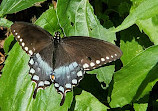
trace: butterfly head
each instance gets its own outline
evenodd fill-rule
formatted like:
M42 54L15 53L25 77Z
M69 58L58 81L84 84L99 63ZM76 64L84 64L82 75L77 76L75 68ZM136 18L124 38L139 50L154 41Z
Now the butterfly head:
M55 32L54 39L56 41L59 43L61 38L60 36L60 32L56 31L58 32Z

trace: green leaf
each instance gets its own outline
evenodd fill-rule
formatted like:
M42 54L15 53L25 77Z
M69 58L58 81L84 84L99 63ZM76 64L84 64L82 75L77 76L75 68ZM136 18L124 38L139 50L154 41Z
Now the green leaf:
M109 85L112 79L115 68L115 66L114 65L110 65L110 66L101 67L101 68L93 70L94 71L86 72L89 74L97 74L97 78L99 81L100 82L104 82L106 85L107 86L102 88L107 89L105 88L109 87Z
M114 83L112 92L111 96L111 100L110 105L112 108L117 107L121 107L134 101L138 100L148 94L151 90L154 84L157 82L158 78L157 71L158 73L158 63L157 65L158 57L158 46L154 46L147 49L134 58L125 66L119 71L116 72L114 76Z
M147 111L148 105L148 103L143 103L145 104L141 103L143 104L134 103L134 107L135 111Z
M12 22L6 19L2 18L0 18L0 26L9 28L12 24Z
M109 108L97 100L97 98L96 98L92 95L89 93L85 91L82 91L82 94L78 95L75 97L76 99L75 111L107 111L108 108L109 110Z
M122 23L122 24L115 29L115 32L117 32L125 29L136 23L137 20L144 20L152 17L156 15L157 13L158 15L158 6L157 8L158 4L158 0L143 0L136 8L135 6L135 10L134 8L130 13Z
M7 14L10 14L15 13L19 11L23 10L32 6L37 2L46 1L44 0L3 0L0 6L0 17L2 17Z
M15 102L17 104L16 100L18 100L19 99L16 99L21 97L20 94L23 93L24 95L27 94L27 96L31 95L32 91L31 84L30 80L28 83L28 78L29 80L28 74L26 74L28 71L28 65L27 65L29 58L26 53L22 50L19 49L21 49L17 43L9 53L10 54L7 54L12 56L8 56L7 60L5 62L5 68L4 66L2 73L3 71L2 76L0 80L0 101L0 106L3 111L12 110L14 110L19 109L15 106ZM26 91L27 87L29 87L31 88L27 90L29 91ZM19 103L21 103L20 100ZM13 104L14 103L14 106Z
M154 17L144 20L139 20L135 23L139 26L140 29L144 31L144 33L148 35L151 41L156 45L158 45L158 37L157 39L158 33L158 15L155 15Z
M148 47L152 45L150 41L147 36L146 36L140 32L138 28L135 26L133 26L131 27L126 30L121 32L120 34L121 38L120 47L123 52L123 54L121 58L121 60L123 64L124 65L125 65L133 59L133 58L144 50L144 48Z
M8 54L10 46L11 43L14 39L13 35L11 35L5 40L3 48L5 52L5 54Z
M56 12L53 8L53 7L49 9L45 12L36 20L35 24L36 24L43 28L53 35L55 34L51 32L55 32L60 29L60 26L59 26L56 14Z
M158 30L157 32L158 17L157 15L154 15L154 16L144 20L137 20L136 23L141 31L142 29L144 33L148 35L151 41L156 45L158 44L158 38L157 40L158 33L157 35ZM135 1L133 0L133 5L131 10L136 10L134 9L138 7L137 6L141 3L142 3L142 0L141 1L139 0L140 1Z
M115 33L111 31L113 30L111 29L109 29L103 28L96 16L94 15L94 11L92 7L88 1L89 0L68 0L70 1L64 0L59 0L57 6L57 13L59 21L60 24L63 29L65 34L68 36L73 36L77 35L84 36L88 36L97 38L101 39L114 43L115 38L116 40ZM63 12L63 7L65 7L64 11Z

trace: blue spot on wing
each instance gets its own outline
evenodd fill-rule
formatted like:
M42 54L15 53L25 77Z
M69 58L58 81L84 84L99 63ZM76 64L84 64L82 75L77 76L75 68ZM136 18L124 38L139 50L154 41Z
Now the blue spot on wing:
M64 87L66 85L64 84L70 83L71 84L73 79L77 79L77 71L78 73L81 69L81 68L77 62L73 62L68 65L62 66L60 66L60 67L55 69L53 75L54 73L55 79L55 83L56 81L59 85Z

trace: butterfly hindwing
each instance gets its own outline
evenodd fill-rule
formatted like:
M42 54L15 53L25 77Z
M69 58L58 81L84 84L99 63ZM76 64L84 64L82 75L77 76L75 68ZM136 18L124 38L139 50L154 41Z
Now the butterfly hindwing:
M71 91L74 85L75 87L83 77L84 73L84 71L80 64L77 63L76 59L77 58L71 55L69 55L69 53L63 48L64 46L64 44L59 44L57 50L55 54L56 56L54 68L54 71L53 76L55 76L55 80L54 85L58 92L62 94L62 100L60 105L62 105L64 102L66 94L67 91Z
M53 56L53 50L54 50L52 46L52 44L50 44L50 45L46 47L38 53L37 53L30 57L29 64L30 68L29 75L30 73L32 77L32 81L36 82L36 87L34 93L34 99L36 95L36 93L38 88L45 88L46 86L50 86L52 82L50 78L50 76L53 72L53 62L52 64Z

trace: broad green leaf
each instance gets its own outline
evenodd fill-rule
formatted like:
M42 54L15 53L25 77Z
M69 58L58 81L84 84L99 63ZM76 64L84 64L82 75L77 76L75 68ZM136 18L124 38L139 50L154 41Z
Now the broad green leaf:
M81 91L83 92L79 95L76 95L75 99L76 97L76 102L75 109L73 110L78 111L107 111L108 108L109 110L109 108L97 100L97 98L96 98L92 95L89 93L85 91Z
M155 15L154 17L144 20L138 20L136 23L141 30L143 30L143 32L147 34L152 42L156 45L158 45L158 37L157 39L158 33L158 15Z
M60 29L60 27L58 23L57 17L56 16L56 12L53 8L53 7L49 9L40 16L41 17L37 19L35 23L36 24L43 28L53 35L54 33L51 32L55 32Z
M58 0L57 8L57 12L59 23L60 23L62 28L63 28L64 32L67 36L73 36L77 35L84 36L88 36L97 38L101 39L114 43L115 38L116 40L115 34L116 33L112 32L112 29L109 29L103 28L96 16L94 15L94 11L92 7L88 1L89 0L68 0L70 1L64 0ZM64 11L63 12L63 7L65 7Z
M133 41L125 41L124 43L124 40L121 40L121 47L119 48L121 48L123 52L123 57L122 55L121 60L124 66L125 65L130 61L131 61L132 57L133 58L142 51L143 51L143 47L140 45L139 44L135 39L134 37L132 40Z
M133 58L144 50L144 48L151 46L152 44L148 38L148 37L141 33L137 27L135 26L133 26L129 28L124 31L123 30L120 34L121 38L120 47L123 52L123 54L121 58L121 60L123 64L124 65L125 65L129 62L130 62L132 58Z
M137 20L144 20L152 17L156 15L157 13L158 15L158 6L157 8L158 4L158 0L143 0L137 7L130 12L130 13L125 19L120 26L118 26L115 30L115 32L117 32L125 29L136 23Z
M158 46L154 46L147 49L134 58L125 66L119 71L117 71L114 75L114 79L113 90L112 90L110 106L113 108L117 107L121 107L125 105L140 99L141 98L148 94L151 90L153 86L156 82L158 79L158 63L157 65L158 57Z
M11 35L5 40L3 48L5 52L5 54L8 54L10 45L11 43L14 39L13 35Z
M0 26L9 28L12 24L12 22L6 19L2 18L0 18Z
M157 28L158 21L157 17L158 19L157 15L154 15L154 16L144 20L137 20L136 23L141 31L142 29L144 33L148 35L151 41L156 45L158 44L157 35L158 37L157 31L158 33ZM136 7L137 9L137 6L143 2L143 0L138 0L140 1L136 0L138 1L132 0L133 4L132 8L131 6L131 12L133 9L134 11Z
M115 66L113 65L109 65L111 66L106 66L103 68L96 69L92 71L86 73L91 74L97 74L97 78L99 81L100 82L104 82L106 84L106 88L109 87L109 85L112 79L115 68ZM105 90L105 87L103 87L104 88Z
M148 105L148 103L143 103L145 104L141 103L143 104L135 103L134 102L134 107L135 111L147 111Z
M7 14L10 14L15 13L19 11L23 10L32 6L37 2L46 1L44 0L3 0L0 6L0 17L2 17Z

